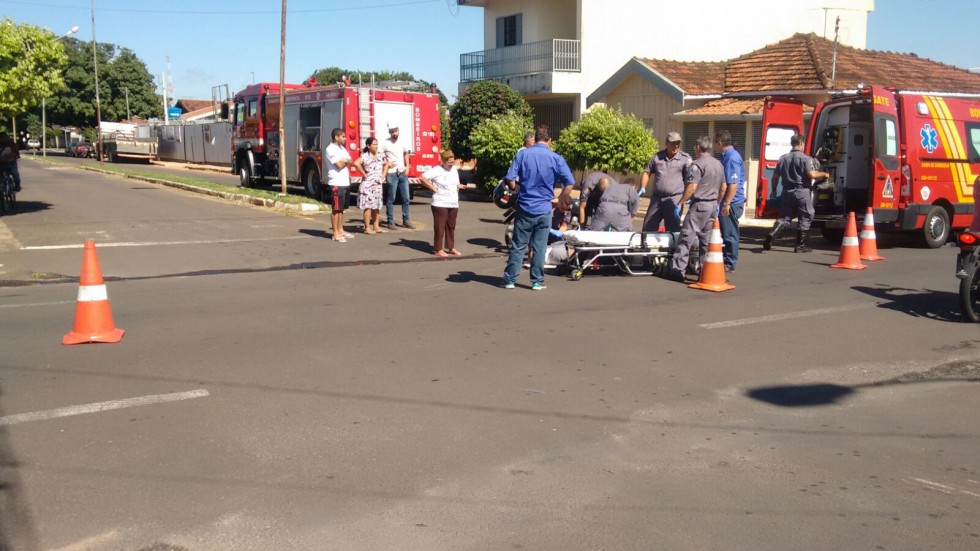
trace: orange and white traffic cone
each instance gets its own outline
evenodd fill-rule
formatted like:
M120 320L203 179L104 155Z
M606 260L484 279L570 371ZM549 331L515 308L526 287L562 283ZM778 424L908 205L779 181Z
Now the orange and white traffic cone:
M710 237L706 256L702 265L699 282L688 285L689 288L720 292L733 289L736 287L727 283L725 277L723 255L723 241L721 235L719 221L716 217Z
M86 240L84 246L82 268L73 330L64 336L62 343L68 345L93 342L116 343L122 339L124 331L115 327L111 312L105 284L101 273L93 240Z
M866 215L863 222L862 229L859 235L859 245L860 259L867 261L875 261L884 260L886 257L879 256L877 251L873 212L872 207L868 207Z
M865 269L868 267L861 262L856 224L855 212L850 212L849 217L844 236L838 262L829 266L833 268L857 270Z

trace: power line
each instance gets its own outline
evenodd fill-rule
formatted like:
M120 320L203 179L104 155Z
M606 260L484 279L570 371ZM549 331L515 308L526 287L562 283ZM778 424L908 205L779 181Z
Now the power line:
M236 15L262 15L279 14L279 11L264 11L260 10L245 12L241 12L221 10L169 10L147 9L113 8L99 7L100 12L136 13L147 14L174 15L220 15L224 17ZM363 6L332 8L318 8L289 10L289 14L320 13L331 12L360 11L380 8L399 7L439 2L444 0L410 0L405 1ZM6 4L17 4L58 9L85 9L80 7L56 4L38 3L33 1L19 0L7 0Z

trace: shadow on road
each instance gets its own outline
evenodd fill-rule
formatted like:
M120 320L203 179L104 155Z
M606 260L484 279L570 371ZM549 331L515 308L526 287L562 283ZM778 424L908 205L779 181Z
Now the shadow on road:
M502 282L501 277L492 275L480 274L470 271L461 271L454 274L450 274L446 279L448 282L457 283L467 283L474 282L481 283L492 286L497 286Z
M323 230L313 229L300 229L299 232L303 234L318 238L324 238L331 239L331 234Z
M474 238L467 240L467 243L475 246L484 247L488 249L499 250L497 251L504 249L504 244L498 240L487 238Z
M855 290L885 301L878 306L907 314L911 316L950 322L966 322L959 308L959 299L957 293L924 289L914 289L884 286L877 287L857 286L851 288Z
M7 426L0 426L0 550L22 549L31 551L38 548L35 527L25 500L23 487L20 478L19 470L21 466L15 455L9 438ZM3 412L0 408L0 418L4 417Z
M844 398L855 394L862 389L902 384L940 382L980 382L980 361L954 361L922 372L907 373L891 379L847 386L828 383L763 387L746 390L745 396L774 405L784 407L812 407L839 404Z
M401 238L397 241L390 244L394 246L404 247L424 253L432 253L432 245L428 242L420 240L414 240Z
M28 213L44 211L50 209L52 204L41 201L23 201L18 198L15 205L13 212L6 212L1 215L4 216L8 216L20 214L28 214Z

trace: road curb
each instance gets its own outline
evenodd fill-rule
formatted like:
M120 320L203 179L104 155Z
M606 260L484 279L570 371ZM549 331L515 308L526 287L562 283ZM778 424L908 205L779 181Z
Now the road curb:
M77 166L84 170L162 185L192 192L262 207L300 213L311 213L327 211L328 207L312 203L288 203L274 199L257 197L229 192L214 190L197 186L171 181L164 179L145 176L124 174L88 166Z

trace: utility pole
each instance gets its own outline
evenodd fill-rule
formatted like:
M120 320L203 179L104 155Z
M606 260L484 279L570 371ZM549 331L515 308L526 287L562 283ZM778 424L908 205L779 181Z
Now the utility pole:
M284 74L285 66L286 34L287 0L282 0L281 29L280 64L279 95L279 162L278 162L281 181L281 191L282 195L287 195L287 190L284 151L284 137L285 133L284 122L285 100Z
M97 120L98 144L99 144L98 153L100 166L104 165L103 157L104 147L103 139L101 129L101 110L99 92L98 67L97 56L97 45L95 27L94 0L91 0L90 4L91 8L91 12L93 44L94 72L96 98Z
M837 56L839 40L839 33L840 17L838 16L835 23L835 33L833 53L832 60L832 70L831 81L836 89L836 68Z
M128 87L124 88L126 102L127 120L128 122L131 118L129 100L129 92Z
M42 143L42 157L46 157L46 132L47 128L46 121L46 100L45 96L42 96L42 135L41 139ZM73 34L79 30L79 26L74 26L67 32L55 40L56 42Z
M166 78L166 73L162 71L161 76L161 82L163 105L163 114L164 122L165 126L169 124L169 118L167 110L167 101Z

